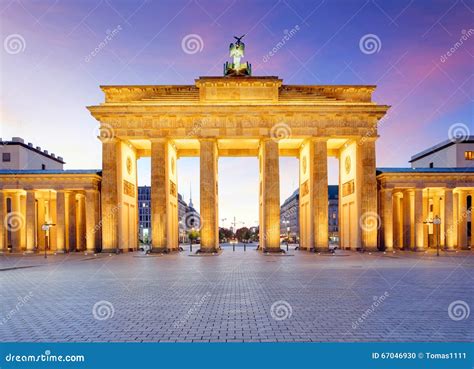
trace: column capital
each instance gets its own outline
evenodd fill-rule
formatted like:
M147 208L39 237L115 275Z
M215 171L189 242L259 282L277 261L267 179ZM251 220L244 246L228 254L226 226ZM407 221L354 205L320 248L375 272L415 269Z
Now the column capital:
M325 136L313 136L309 138L312 142L327 142L329 138Z
M166 143L168 140L168 138L164 137L151 137L153 138L148 138L148 140L152 143Z
M110 143L115 144L121 141L120 139L114 136L110 137L106 136L103 136L99 135L98 138L102 143L102 144L106 144Z
M203 142L201 141L208 142L217 142L217 138L215 137L201 137L197 139L200 141L198 142Z

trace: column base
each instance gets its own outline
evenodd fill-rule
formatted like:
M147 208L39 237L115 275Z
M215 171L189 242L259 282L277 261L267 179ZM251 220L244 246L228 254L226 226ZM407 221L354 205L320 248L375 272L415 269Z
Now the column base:
M362 249L366 252L376 252L380 251L377 246L366 246L366 247Z
M23 254L34 254L37 252L33 250L27 250L23 252L25 253Z
M119 254L123 252L123 250L121 249L112 248L108 249L102 249L101 253L114 253Z
M311 249L313 250L313 251L317 253L327 253L331 252L331 249L330 251L329 246L317 246Z
M454 248L444 248L443 251L448 252L456 252L456 249Z
M280 248L267 248L263 249L263 252L266 253L286 253L286 251L284 249Z
M56 250L55 253L58 254L64 254L67 252L64 250Z
M213 254L220 253L221 251L221 249L217 248L200 248L195 252L198 254Z
M423 247L415 247L413 250L413 251L418 252L423 252L427 250Z
M158 253L160 254L169 253L169 250L165 247L152 247L150 251L150 253L154 253L154 254Z

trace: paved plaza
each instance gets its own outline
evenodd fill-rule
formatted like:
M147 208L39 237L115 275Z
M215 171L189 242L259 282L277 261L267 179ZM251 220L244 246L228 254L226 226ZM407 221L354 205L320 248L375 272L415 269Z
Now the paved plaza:
M434 253L374 253L338 252L334 255L314 254L292 250L285 256L265 256L249 247L245 253L240 246L234 252L227 246L219 256L193 256L188 250L178 254L145 256L139 253L115 255L50 255L47 260L40 256L0 256L0 341L136 341L185 342L354 341L474 341L474 333L470 309L473 305L474 287L473 281L474 255L469 251L445 254L438 258Z

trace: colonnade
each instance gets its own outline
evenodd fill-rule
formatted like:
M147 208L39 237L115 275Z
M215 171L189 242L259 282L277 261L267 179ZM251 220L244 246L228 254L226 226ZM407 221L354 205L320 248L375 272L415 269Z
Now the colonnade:
M38 189L29 189L23 190L11 189L9 190L0 190L0 217L2 221L0 225L0 252L31 253L46 251L60 253L79 251L95 252L99 250L100 244L100 195L98 189L76 190L58 189L54 190ZM42 227L46 224L52 225L46 230Z
M380 214L382 218L381 238L386 250L400 249L418 251L423 251L430 247L439 246L447 250L464 249L471 249L474 245L474 237L468 237L469 233L468 225L473 223L473 213L469 207L474 197L474 188L438 187L425 188L421 187L401 188L381 188L380 195ZM441 222L438 226L432 222L438 216Z

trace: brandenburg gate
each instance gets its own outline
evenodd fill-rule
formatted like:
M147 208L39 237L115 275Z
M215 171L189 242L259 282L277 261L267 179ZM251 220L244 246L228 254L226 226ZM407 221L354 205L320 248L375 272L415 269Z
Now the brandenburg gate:
M299 157L300 215L300 248L310 250L328 250L328 231L327 156L339 158L340 224L341 246L346 248L358 245L367 250L377 250L377 227L365 227L360 220L377 216L377 191L375 149L378 122L388 110L388 106L375 104L372 100L373 86L319 85L284 85L281 79L272 76L226 75L222 77L201 77L192 85L101 86L106 102L89 108L91 114L100 122L103 162L101 198L103 250L137 248L137 183L136 162L139 157L151 156L151 192L152 246L155 251L173 251L178 249L177 160L182 157L196 156L200 158L201 252L214 252L219 248L218 215L218 158L222 156L258 157L260 178L259 198L260 248L268 252L280 252L280 233L279 156Z
M280 252L280 215L279 156L291 156L299 158L300 214L300 249L328 251L328 229L327 156L331 155L340 158L340 203L342 214L340 221L341 246L347 248L358 245L367 250L377 250L377 227L365 226L364 221L373 222L377 215L377 189L375 151L377 124L389 107L372 103L372 96L375 86L315 86L283 85L283 81L276 76L252 77L250 63L240 61L244 56L245 46L240 37L234 37L236 42L230 44L229 52L234 61L224 63L224 77L201 77L190 85L102 86L106 101L101 105L89 107L90 112L99 121L103 163L101 199L102 209L102 251L137 248L137 183L136 160L144 156L151 156L151 189L152 249L159 252L178 250L177 160L182 157L197 155L200 159L200 178L201 252L216 252L219 248L218 205L218 156L242 156L259 157L259 217L260 249L266 252Z

